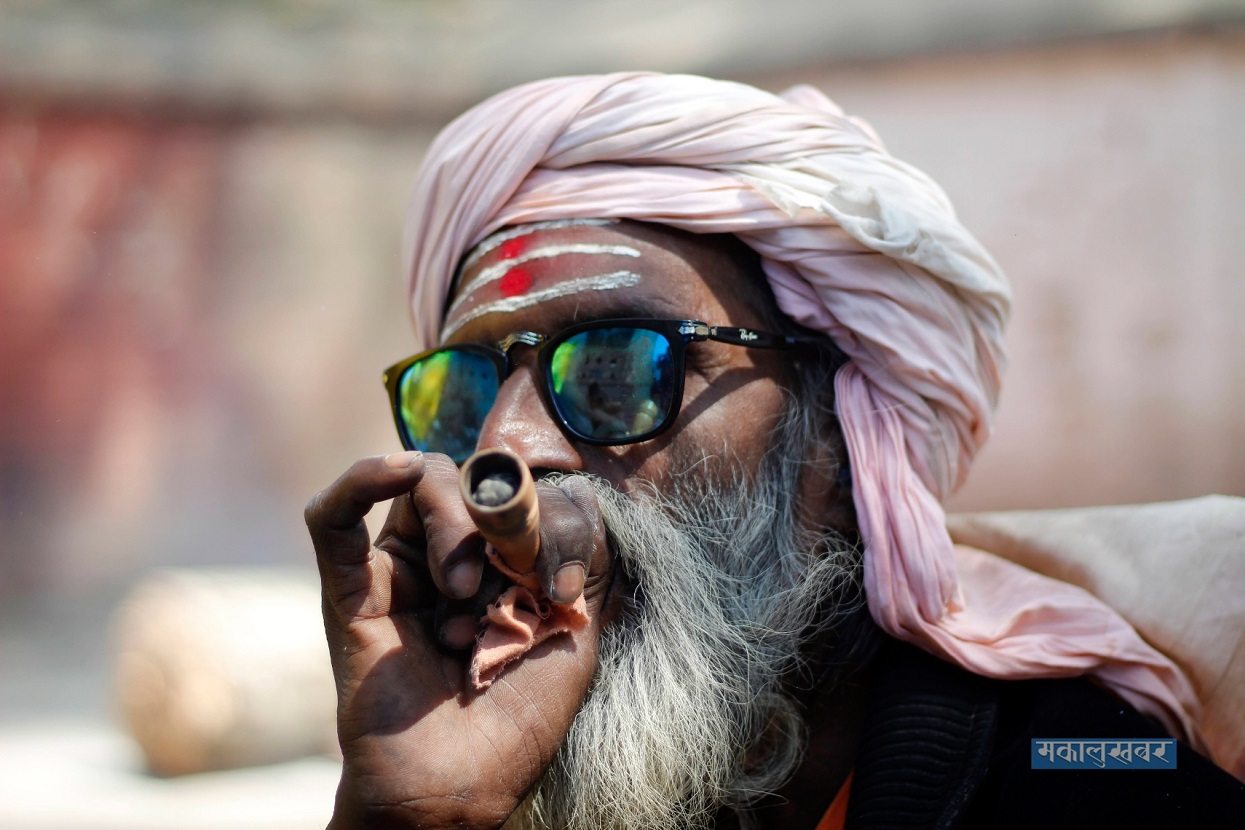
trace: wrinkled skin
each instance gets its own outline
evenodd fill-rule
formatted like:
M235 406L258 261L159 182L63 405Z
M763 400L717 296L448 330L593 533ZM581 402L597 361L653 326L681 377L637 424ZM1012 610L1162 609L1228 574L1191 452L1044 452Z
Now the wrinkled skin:
M505 820L562 742L595 670L598 627L610 571L603 530L590 489L567 480L571 494L546 484L538 487L548 554L543 563L582 563L583 591L593 623L587 630L549 640L516 665L484 693L471 692L465 671L465 652L439 648L429 633L452 640L466 609L471 625L481 612L481 600L461 600L462 587L446 574L466 557L474 557L479 538L457 495L455 465L444 456L401 453L359 461L308 506L307 518L319 555L326 629L339 696L339 735L346 764L335 826L493 826ZM393 497L395 502L374 546L361 519L374 502ZM550 596L579 596L579 585L556 585L550 573L545 583Z
M552 760L585 697L595 670L599 632L608 621L613 569L595 502L583 479L569 478L562 487L539 484L543 543L537 568L552 599L569 603L583 592L592 623L583 631L551 639L509 668L482 694L469 690L466 669L474 620L502 586L482 564L479 538L458 496L455 468L446 456L401 453L361 460L308 505L306 518L317 553L323 584L325 622L339 694L339 736L345 761L333 827L494 827L503 823ZM709 475L720 461L755 471L783 404L781 385L787 371L782 354L699 342L689 349L683 407L673 429L648 442L618 447L590 447L571 440L552 419L537 389L532 361L524 359L503 385L478 444L517 451L535 472L593 473L623 490L639 479L658 485L680 474ZM624 290L574 293L521 311L480 315L456 332L450 342L495 342L517 329L551 333L580 320L646 315L763 328L754 277L710 239L626 224L603 228L572 228L539 233L541 245L572 242L626 243L642 252L624 265L642 275L640 284ZM531 263L536 289L621 268L616 258L599 255L567 255ZM373 503L395 498L387 522L372 546L362 519ZM469 314L479 304L469 300L446 321ZM486 256L475 270L495 261Z

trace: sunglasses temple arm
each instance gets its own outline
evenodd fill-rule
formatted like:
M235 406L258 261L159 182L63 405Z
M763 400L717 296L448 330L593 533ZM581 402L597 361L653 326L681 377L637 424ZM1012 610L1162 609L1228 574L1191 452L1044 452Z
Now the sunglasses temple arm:
M742 327L713 326L709 328L708 339L719 342L752 348L773 349L789 349L802 342L798 338L774 334Z

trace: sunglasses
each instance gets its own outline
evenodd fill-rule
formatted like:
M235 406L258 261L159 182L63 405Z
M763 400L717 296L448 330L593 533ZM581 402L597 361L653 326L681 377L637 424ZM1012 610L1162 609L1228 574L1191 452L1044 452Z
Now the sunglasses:
M693 320L609 319L575 325L549 337L530 331L513 332L493 347L475 344L449 346L417 354L390 367L383 373L400 438L405 449L444 453L460 464L475 451L479 435L503 382L515 368L510 352L518 345L538 347L536 362L545 399L559 424L572 437L590 445L620 445L649 440L671 427L681 407L687 344L707 340L750 348L789 349L810 341L746 328L713 326Z

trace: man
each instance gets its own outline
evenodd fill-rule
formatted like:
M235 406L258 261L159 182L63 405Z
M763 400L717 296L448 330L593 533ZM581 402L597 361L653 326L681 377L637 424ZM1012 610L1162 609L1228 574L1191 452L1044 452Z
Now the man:
M345 763L334 826L699 827L753 820L765 826L943 826L1017 826L1022 818L1107 820L1127 793L1136 815L1214 818L1245 801L1241 787L1182 744L1178 770L1134 796L1116 780L1035 778L1028 768L1029 738L1153 738L1164 733L1106 692L1077 680L1004 684L986 679L1090 675L1182 736L1199 743L1198 701L1184 673L1095 597L990 556L953 550L939 502L961 482L988 429L1000 378L1008 291L1002 276L929 179L887 155L871 131L807 88L780 97L708 79L634 74L548 81L506 92L458 119L433 145L415 194L408 234L413 310L421 345L446 347L391 367L388 379L405 452L359 462L307 508L321 569ZM487 554L459 496L456 465L474 448L503 447L520 455L541 479L542 545L532 573L516 573ZM373 547L361 520L370 506L391 497L395 504ZM534 592L518 610L498 598L513 580ZM1051 793L1097 792L1069 813Z

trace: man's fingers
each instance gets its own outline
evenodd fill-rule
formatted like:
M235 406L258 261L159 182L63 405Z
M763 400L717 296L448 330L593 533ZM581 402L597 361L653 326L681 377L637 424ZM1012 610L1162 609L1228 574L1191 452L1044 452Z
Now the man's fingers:
M427 564L431 578L440 592L450 598L463 599L473 596L479 589L483 567L482 541L463 501L458 485L458 468L448 456L428 454L425 458L424 475L419 487L411 492L411 503L425 532Z
M405 452L390 455L366 458L356 462L330 486L313 497L306 507L304 516L321 565L347 566L361 564L367 560L371 547L363 519L376 503L396 497L410 490L423 476L425 468L423 453Z
M310 500L305 511L305 521L312 532L349 530L354 528L378 502L393 498L410 489L424 474L424 454L415 450L388 455L364 458L356 462L334 482Z
M388 609L396 599L399 608L417 602L419 576L407 574L406 585L394 584L392 569L424 571L442 596L462 601L479 595L484 568L481 537L468 512L458 489L458 467L446 456L413 452L362 459L309 503L305 515L325 581L326 595L337 605L350 596L376 596ZM605 535L594 490L586 478L570 475L557 486L544 482L536 483L541 512L541 551L535 571L547 595L560 604L572 602L608 570ZM376 546L397 561L378 568L363 519L375 503L394 498L393 506ZM385 585L374 584L378 576Z
M579 597L590 580L605 574L605 533L595 493L588 479L578 476L571 476L564 479L556 486L543 482L537 484L541 513L541 551L537 564L537 571L546 592L555 602L568 603Z

